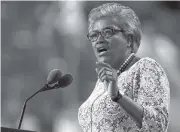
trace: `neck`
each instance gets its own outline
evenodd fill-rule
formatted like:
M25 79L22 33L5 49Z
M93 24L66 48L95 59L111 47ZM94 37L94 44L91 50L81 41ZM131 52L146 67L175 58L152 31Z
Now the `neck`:
M134 55L134 57L131 61L127 66L125 69L126 70L127 70L138 61L142 58L140 58Z
M120 71L120 73L127 70L134 64L139 60L140 60L140 58L136 56L135 55L134 53L133 57L131 54L125 58L124 61L121 61L121 65L119 65L116 67L116 71L117 69L119 74ZM125 65L124 63L125 61Z
M114 64L112 66L114 69L119 70L120 66L122 66L122 65L130 55L131 54L127 54L125 55L123 60L119 60Z

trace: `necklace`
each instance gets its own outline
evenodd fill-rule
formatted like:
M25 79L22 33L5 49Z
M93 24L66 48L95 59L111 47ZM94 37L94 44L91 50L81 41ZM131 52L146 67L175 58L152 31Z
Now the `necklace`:
M136 53L131 53L129 56L120 67L118 71L117 70L118 77L120 74L121 73L125 70L126 67L133 58L135 54Z

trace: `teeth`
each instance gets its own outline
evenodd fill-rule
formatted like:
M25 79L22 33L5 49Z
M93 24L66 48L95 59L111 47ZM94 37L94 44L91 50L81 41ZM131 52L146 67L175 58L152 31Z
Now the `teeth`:
M99 52L107 51L107 49L103 48L99 48L98 51Z

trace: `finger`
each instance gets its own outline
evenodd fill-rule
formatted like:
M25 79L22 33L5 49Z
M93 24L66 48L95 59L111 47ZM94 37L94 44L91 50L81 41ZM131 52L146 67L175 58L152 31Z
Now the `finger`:
M107 81L107 82L112 81L113 81L113 77L108 75L105 75L100 78L100 79L102 82Z
M98 65L98 67L104 67L113 68L107 63L96 61L96 65Z
M107 69L106 74L107 75L112 76L113 74L114 73L110 70L108 71Z
M107 81L103 81L104 86L107 91L108 91L108 82Z
M112 71L104 70L99 76L99 78L103 78L102 77L107 75L109 76L112 76L113 78L113 74Z
M98 69L98 71L100 71L100 74L102 71L100 71L101 69L104 70L101 68L106 67L106 68L113 69L109 66L109 64L106 63L103 63L103 62L98 62L98 61L96 63L97 64L97 69ZM99 73L99 72L98 73Z
M103 67L99 70L98 75L99 76L103 76L101 75L106 74L106 71L111 72L111 69L106 67Z

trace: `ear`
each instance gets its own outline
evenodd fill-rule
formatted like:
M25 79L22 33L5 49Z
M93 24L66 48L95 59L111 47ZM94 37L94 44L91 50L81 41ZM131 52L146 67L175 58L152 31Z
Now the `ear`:
M136 53L138 51L139 47L137 43L135 42L133 45L133 53Z
M133 43L134 39L133 41L133 35L129 34L127 36L127 43L128 47L133 47Z
M136 53L138 49L138 47L137 43L136 43L133 35L129 34L127 37L127 42L128 46L131 50L131 53Z

